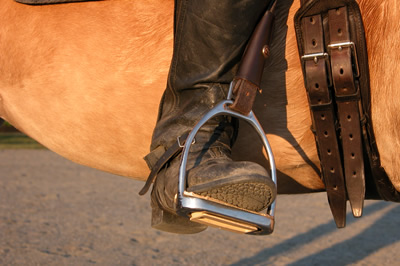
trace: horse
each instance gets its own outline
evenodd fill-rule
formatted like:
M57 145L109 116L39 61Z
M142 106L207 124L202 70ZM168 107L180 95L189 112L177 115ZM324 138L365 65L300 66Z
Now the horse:
M149 172L143 158L149 151L152 132L156 122L159 103L165 87L172 53L173 31L173 0L111 0L54 5L32 6L19 4L11 0L3 0L0 5L0 117L53 151L77 163L136 180L145 180ZM278 2L270 56L265 65L261 94L257 96L253 109L266 133L274 153L278 175L278 192L290 194L314 192L324 190L314 136L310 129L312 124L297 47L293 24L293 18L300 5L300 0L286 0ZM397 153L400 148L400 135L397 130L400 123L400 112L399 91L395 89L396 70L400 61L400 51L396 48L400 43L399 24L394 22L400 12L400 3L396 0L372 1L358 0L364 21L370 65L372 121L382 165L395 188L400 191L399 159ZM239 135L233 151L234 159L255 161L261 164L267 164L266 155L257 139L256 134L247 124L241 122Z

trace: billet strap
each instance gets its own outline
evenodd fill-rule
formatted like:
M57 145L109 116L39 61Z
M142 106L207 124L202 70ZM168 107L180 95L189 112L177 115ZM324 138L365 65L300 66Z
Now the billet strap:
M316 140L320 158L323 178L331 211L335 220L337 227L341 228L345 226L346 216L346 191L339 149L338 140L336 133L336 119L331 94L329 88L329 72L327 72L328 60L328 56L325 52L324 37L323 33L322 16L320 14L312 16L304 17L301 21L301 27L304 34L304 54L302 58L306 87L314 126L316 133Z
M306 42L312 42L303 31L303 21L319 14L322 18L323 37L326 42L325 49L322 54L326 60L330 59L327 78L332 81L329 89L334 97L332 98L338 120L334 122L337 126L337 131L341 146L342 167L344 172L347 195L352 207L354 217L360 217L362 213L363 203L365 195L370 198L400 202L400 194L394 187L380 163L379 154L375 140L371 118L368 58L364 29L359 6L355 0L338 0L334 1L322 0L302 1L302 6L297 12L294 19L299 52L304 61ZM307 89L307 83L314 83L313 79L307 77L306 68L302 67ZM320 129L316 128L315 116L313 116L313 122L317 133ZM321 169L326 168L325 163L321 158ZM326 179L325 171L322 171L322 178ZM320 137L316 134L317 146ZM322 152L319 147L320 158Z
M340 124L342 148L346 186L348 196L354 217L361 217L365 194L365 179L360 118L359 110L361 106L358 83L355 82L355 77L359 76L357 57L355 45L350 38L349 25L347 7L341 7L336 9L332 9L328 11L328 19L330 44L328 46L330 57L333 83L335 92L339 124Z
M182 136L178 137L176 142L169 148L165 151L158 161L156 162L154 166L152 166L151 172L148 177L145 184L141 190L140 189L139 195L145 195L148 191L155 180L157 176L160 171L169 161L177 156L182 150L184 146L186 140L189 134L189 132L185 132Z
M344 227L347 197L349 198L354 216L361 217L365 194L365 179L361 127L360 119L363 115L360 99L358 83L354 78L359 76L359 72L355 45L351 40L347 7L342 3L335 3L340 6L336 6L330 2L331 7L326 1L311 1L306 6L314 4L320 9L318 15L304 16L301 19L302 42L299 46L304 45L302 59L306 61L303 69L310 100L310 107L313 114L313 120L316 133L316 139L321 162L322 174L326 187L329 202L333 216L338 227ZM309 73L310 60L314 59L314 65L318 64L319 56L325 60L331 59L328 68L328 72L325 76L325 80L331 80L331 84L325 89L335 95L331 104L332 120L326 122L338 126L338 131L333 134L333 138L327 139L332 133L322 126L312 104L312 95L309 88L313 86L317 91L320 84L319 80ZM324 155L327 151L328 146L338 147L338 153L333 153L329 157L335 159L336 165L332 164ZM316 26L319 30L318 38L307 32ZM332 188L337 192L331 191L331 184L336 185L340 181L340 186ZM309 51L309 45L319 49L317 51ZM323 136L327 142L325 146L321 146ZM326 19L327 26L323 25L323 15ZM336 175L332 175L336 170L341 171ZM330 175L326 169L330 167ZM327 40L327 46L323 43Z

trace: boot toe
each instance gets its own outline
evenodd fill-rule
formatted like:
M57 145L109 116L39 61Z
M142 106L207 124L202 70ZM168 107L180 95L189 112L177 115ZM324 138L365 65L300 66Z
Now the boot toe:
M228 161L227 162L215 162L208 164L204 164L189 171L188 176L188 191L204 196L207 196L217 200L222 201L240 208L252 211L260 211L271 205L276 196L276 187L266 170L261 166L252 162L238 162Z

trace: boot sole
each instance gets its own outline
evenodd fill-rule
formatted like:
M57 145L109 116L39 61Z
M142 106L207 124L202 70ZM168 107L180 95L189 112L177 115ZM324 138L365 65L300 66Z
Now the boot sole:
M268 207L273 201L275 197L275 186L273 182L269 183L256 181L252 182L242 180L242 182L238 184L238 178L232 178L233 182L212 182L202 186L202 190L206 189L206 187L212 187L212 189L205 191L192 191L195 193L205 197L209 197L243 209L258 212ZM194 234L204 231L207 227L206 225L190 221L188 218L179 216L163 209L157 204L152 204L152 221L151 226L156 229L172 233L185 234Z
M271 186L265 183L255 182L247 182L243 183L226 184L213 189L206 191L199 192L193 191L193 192L202 196L209 197L220 201L225 202L236 207L248 210L258 212L266 208L271 205L275 197L275 189L271 189Z

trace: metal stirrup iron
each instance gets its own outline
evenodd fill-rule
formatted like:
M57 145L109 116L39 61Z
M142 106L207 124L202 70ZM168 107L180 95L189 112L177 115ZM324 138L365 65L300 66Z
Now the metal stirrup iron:
M274 17L272 12L276 1L272 1L271 5L257 26L250 40L245 52L238 72L234 79L231 83L227 99L222 101L202 118L189 134L184 145L180 164L179 175L178 193L176 199L176 209L178 214L182 216L189 217L191 221L197 222L227 230L246 234L261 235L272 234L274 225L275 200L265 213L245 210L240 208L186 191L186 166L190 148L198 131L207 121L216 116L222 115L226 115L238 118L244 120L254 128L262 141L268 155L271 172L271 177L276 186L277 183L275 161L274 160L270 145L260 124L252 111L251 111L255 96L260 85L265 60L269 54L269 45L273 22Z

